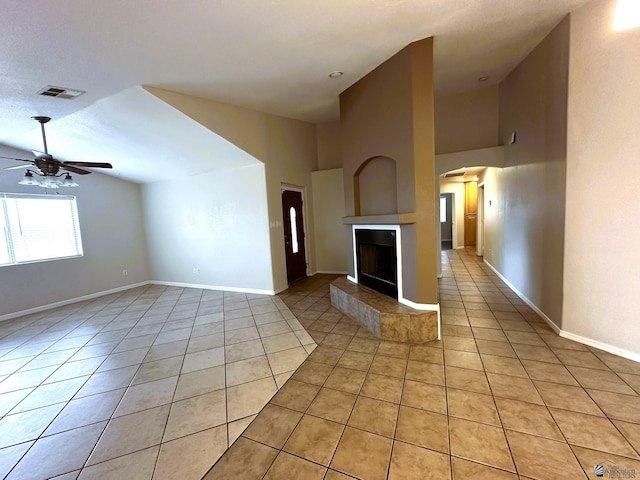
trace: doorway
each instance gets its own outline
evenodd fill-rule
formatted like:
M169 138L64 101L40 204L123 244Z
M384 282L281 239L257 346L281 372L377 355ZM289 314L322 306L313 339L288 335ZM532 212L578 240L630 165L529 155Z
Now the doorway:
M287 283L291 284L306 277L306 269L307 265L306 261L305 244L303 210L303 200L302 191L288 190L282 190L282 199L285 252L287 272Z
M441 237L441 250L448 250L453 248L453 193L445 193L440 195L440 215Z

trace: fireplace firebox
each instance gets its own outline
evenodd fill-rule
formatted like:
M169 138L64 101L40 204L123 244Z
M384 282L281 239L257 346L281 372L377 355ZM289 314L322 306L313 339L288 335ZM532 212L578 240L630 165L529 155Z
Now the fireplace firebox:
M398 294L397 275L396 232L391 230L356 229L355 234L358 283L364 285L397 300Z

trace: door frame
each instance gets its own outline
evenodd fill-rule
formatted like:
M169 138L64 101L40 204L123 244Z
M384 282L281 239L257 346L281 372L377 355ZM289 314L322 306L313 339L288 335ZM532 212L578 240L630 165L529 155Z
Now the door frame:
M482 257L484 256L485 234L484 226L485 218L485 204L484 200L485 196L485 186L484 182L478 184L477 195L477 242L476 249L477 247L476 255Z
M281 194L285 191L293 191L301 193L302 199L302 209L303 211L302 226L304 234L305 262L305 272L306 276L310 276L309 265L310 267L310 254L306 219L308 218L306 187L281 182L280 188ZM283 251L285 251L284 261L285 272L287 267L286 262L286 254L284 242L284 224L281 238L283 241ZM280 209L282 209L282 199L281 201Z

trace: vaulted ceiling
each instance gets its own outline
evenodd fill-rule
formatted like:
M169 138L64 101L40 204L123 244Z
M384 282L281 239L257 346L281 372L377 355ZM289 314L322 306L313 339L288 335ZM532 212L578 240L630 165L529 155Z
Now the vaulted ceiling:
M202 151L214 156L217 149L241 163L250 161L214 133L167 106L140 87L152 86L310 122L320 122L338 119L338 94L412 41L431 36L435 38L435 93L448 94L500 82L566 14L588 0L243 0L162 0L113 0L98 2L83 0L0 0L4 20L0 35L0 144L28 150L41 148L38 125L29 117L42 114L54 118L47 126L53 154L67 161L112 161L115 175L141 183L169 178L165 171L178 162L192 171L229 166L202 163ZM72 101L42 96L37 93L48 84L87 91ZM329 72L344 71L342 78L329 79ZM179 131L169 143L166 131ZM490 77L485 83L477 83L480 76ZM2 159L0 168L11 164Z

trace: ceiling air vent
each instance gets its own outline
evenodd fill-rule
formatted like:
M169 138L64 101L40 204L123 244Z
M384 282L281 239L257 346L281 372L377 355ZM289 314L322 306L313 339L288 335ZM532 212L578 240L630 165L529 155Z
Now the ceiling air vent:
M54 86L49 85L41 90L37 93L44 96L55 97L65 99L73 99L87 92L80 90Z
M465 172L453 172L445 174L445 178L457 177L464 176L465 174Z

